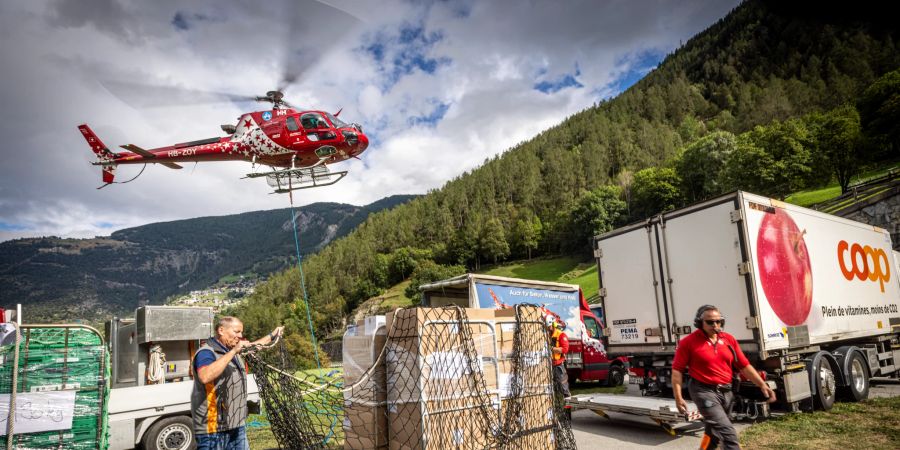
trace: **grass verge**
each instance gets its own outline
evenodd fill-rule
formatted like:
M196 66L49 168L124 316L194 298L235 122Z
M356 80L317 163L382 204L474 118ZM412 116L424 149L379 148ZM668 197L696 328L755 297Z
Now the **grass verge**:
M269 426L258 426L247 428L247 435L251 450L258 450L277 449L279 446L277 441Z
M574 395L595 394L599 393L608 394L625 394L627 387L625 385L614 387L601 386L595 383L588 384L586 383L573 383L570 387L571 394Z
M741 444L744 449L768 449L773 448L806 449L890 448L900 448L900 397L874 399L856 403L835 403L833 409L827 412L803 413L790 414L752 426L741 433Z

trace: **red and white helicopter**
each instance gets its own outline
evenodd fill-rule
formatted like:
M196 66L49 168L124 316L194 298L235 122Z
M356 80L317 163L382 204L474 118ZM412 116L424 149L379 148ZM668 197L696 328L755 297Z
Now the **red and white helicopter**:
M228 124L220 126L228 135L148 149L131 144L121 146L126 152L112 152L86 124L78 125L79 129L98 159L94 164L102 167L102 188L114 183L116 166L126 164L160 164L173 169L182 169L179 163L240 160L272 168L268 171L250 173L245 178L265 177L277 194L294 190L334 184L346 175L347 171L331 172L328 165L359 156L370 144L360 125L346 123L338 118L340 111L333 114L319 110L299 110L284 100L283 90L301 78L336 41L331 31L335 29L350 29L359 24L359 19L344 11L317 0L298 1L288 0L279 18L286 19L287 37L278 42L287 43L281 62L283 72L277 89L269 92L264 96L248 96L191 90L173 86L157 86L128 82L103 82L104 87L115 96L130 104L143 102L148 107L191 104L253 101L271 103L271 109L242 114L235 125Z
M257 97L256 101L271 102L273 109L242 114L236 125L221 125L222 130L230 135L223 137L216 137L150 149L145 149L133 144L121 145L127 152L112 152L86 124L78 125L79 129L98 159L94 164L102 167L104 187L114 182L116 167L121 164L140 164L157 163L176 170L183 167L177 163L239 160L273 167L272 171L249 173L246 178L266 177L276 193L334 184L346 175L347 171L331 172L327 165L359 156L368 146L369 142L360 125L346 123L338 118L340 112L333 114L316 110L298 111L285 102L281 91L269 91L265 97Z

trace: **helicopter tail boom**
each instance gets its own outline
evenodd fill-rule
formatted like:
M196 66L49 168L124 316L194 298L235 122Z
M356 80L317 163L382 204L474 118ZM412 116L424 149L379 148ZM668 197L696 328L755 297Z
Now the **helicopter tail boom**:
M116 164L112 162L117 155L109 150L109 149L90 128L87 124L82 124L77 127L97 157L102 168L102 179L104 183L108 184L113 183Z

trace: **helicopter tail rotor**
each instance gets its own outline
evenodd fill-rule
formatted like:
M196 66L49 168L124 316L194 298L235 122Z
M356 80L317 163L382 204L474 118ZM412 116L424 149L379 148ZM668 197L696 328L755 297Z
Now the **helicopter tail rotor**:
M109 149L90 128L86 123L78 126L79 130L99 160L93 164L102 166L102 178L104 186L114 182L115 170L117 165L113 161L117 155L109 150Z

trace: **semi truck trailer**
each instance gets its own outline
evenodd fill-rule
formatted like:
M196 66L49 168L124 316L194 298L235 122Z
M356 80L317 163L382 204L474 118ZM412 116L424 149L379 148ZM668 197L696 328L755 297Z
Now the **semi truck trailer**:
M629 355L633 366L644 371L636 381L644 392L652 394L671 392L671 366L678 342L692 332L696 311L703 305L715 305L726 319L725 331L733 334L753 365L776 392L786 409L830 408L838 396L854 401L867 398L871 377L897 377L900 364L900 286L897 255L886 230L746 192L735 192L670 212L594 237L594 253L598 266L601 299L610 354ZM744 413L768 412L765 404L748 382L737 394Z

